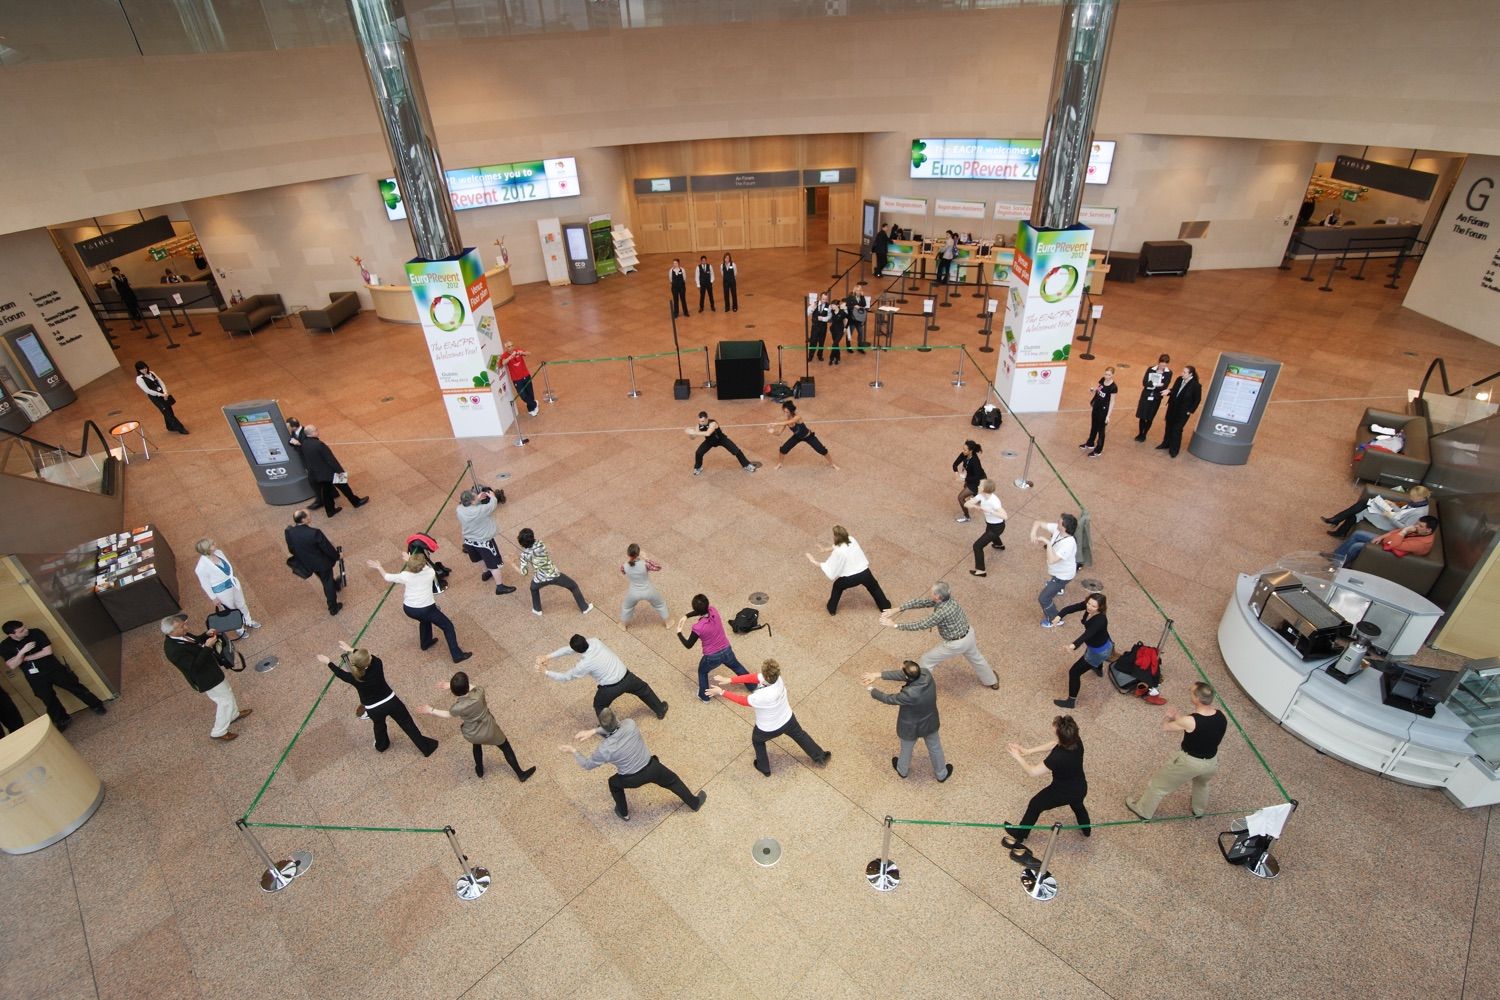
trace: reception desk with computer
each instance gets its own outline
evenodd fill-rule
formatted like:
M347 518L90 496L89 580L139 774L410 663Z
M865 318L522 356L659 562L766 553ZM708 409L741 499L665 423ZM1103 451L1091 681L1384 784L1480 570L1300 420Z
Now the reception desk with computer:
M1441 788L1459 805L1470 807L1500 803L1500 776L1476 751L1470 740L1476 730L1445 702L1459 677L1451 663L1433 666L1440 655L1424 646L1443 611L1420 595L1382 579L1342 569L1332 574L1271 567L1261 574L1240 574L1219 626L1219 646L1229 672L1253 701L1287 730L1330 757L1410 785ZM1352 639L1368 644L1368 656L1342 656ZM1362 623L1373 639L1355 631Z

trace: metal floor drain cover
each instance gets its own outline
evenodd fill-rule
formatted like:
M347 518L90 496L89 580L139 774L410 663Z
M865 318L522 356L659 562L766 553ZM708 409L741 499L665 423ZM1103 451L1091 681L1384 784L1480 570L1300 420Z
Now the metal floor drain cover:
M1094 579L1082 579L1080 584L1084 590L1092 592L1101 592L1105 589L1104 585L1101 581Z
M381 398L380 402L385 403L391 402L395 400L395 396L386 396Z
M501 481L511 479L512 473L502 471L494 473L494 478Z
M1012 459L1019 457L1019 453L1013 450L1003 450L1001 453L1002 458Z
M762 867L772 867L778 862L781 855L781 847L778 841L772 838L763 838L755 842L751 851L753 860Z
M279 662L277 656L266 656L255 663L254 668L255 672L264 673L275 669Z
M1128 368L1132 365L1128 362L1116 362L1114 366L1118 369L1123 369Z
M748 599L750 604L757 606L763 606L768 603L769 597L766 593L758 591L750 594Z

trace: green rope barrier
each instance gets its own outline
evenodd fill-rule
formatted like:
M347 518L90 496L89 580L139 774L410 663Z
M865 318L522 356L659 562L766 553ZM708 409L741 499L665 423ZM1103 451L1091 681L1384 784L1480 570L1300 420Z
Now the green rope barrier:
M431 834L445 834L447 830L440 828L414 828L371 826L359 826L270 822L252 822L247 821L246 825L251 827L266 828L336 831L377 832Z
M932 350L967 350L966 345L939 345L935 344L924 347L919 345L903 346L883 346L867 345L863 347L856 345L843 346L836 345L825 348L803 344L774 345L778 349L810 352L819 350L862 351L878 351L882 352L901 351L919 351L924 352Z
M664 352L658 352L649 354L570 359L554 359L546 362L538 368L538 372L547 365L560 365L603 362L612 362L624 360L645 360L663 357L673 357L686 354L694 354L707 351L706 347Z
M331 673L304 719L242 817L247 822L259 804L314 715L336 678ZM394 589L393 584L388 586L370 615L354 637L353 644L357 645L376 617ZM429 531L443 512L469 470L468 464L459 476L425 530Z
M1200 816L1189 814L1155 817L1149 820L1138 818L1097 822L1086 824L1064 824L1059 827L1063 830L1077 831L1131 825L1152 825L1160 823L1231 816L1244 816L1256 811L1257 808L1227 810L1205 813ZM1027 825L1011 823L995 823L891 818L892 824L928 826L993 829L1052 830L1053 824L1037 824Z

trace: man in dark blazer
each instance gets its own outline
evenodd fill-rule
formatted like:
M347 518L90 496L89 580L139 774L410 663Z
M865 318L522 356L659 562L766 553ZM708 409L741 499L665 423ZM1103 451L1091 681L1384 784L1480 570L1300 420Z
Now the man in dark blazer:
M1156 450L1168 450L1171 457L1177 457L1180 449L1183 430L1190 417L1198 408L1201 402L1202 388L1194 366L1186 365L1182 374L1174 382L1167 404L1164 439Z
M286 546L292 560L307 572L317 576L321 583L330 615L337 615L343 606L337 599L339 585L335 573L340 558L339 549L335 547L323 532L309 524L310 513L305 508L294 512L293 524L284 530Z
M287 418L286 423L286 428L288 432L288 445L297 449L297 453L301 455L301 446L306 436L305 429L297 418ZM321 496L317 496L309 506L308 510L317 510L323 507Z
M940 782L946 781L953 772L953 764L946 763L938 732L939 720L935 680L931 672L922 668L916 661L905 660L901 671L863 674L863 682L875 700L898 706L897 729L900 746L899 756L891 759L892 768L904 779L908 776L915 741L920 737L925 741L935 778ZM903 681L903 688L893 695L873 687L878 680Z
M343 509L336 506L335 488L342 493L354 508L362 507L370 498L357 496L346 481L335 483L335 477L344 473L344 469L327 445L320 440L316 426L305 424L303 439L300 448L305 468L325 511L330 518Z
M160 626L164 637L164 656L181 673L194 690L207 696L215 704L215 721L210 733L212 739L222 742L234 741L238 735L229 728L232 724L250 715L253 709L241 709L214 650L218 637L214 629L198 636L188 632L186 614L175 614L161 620Z

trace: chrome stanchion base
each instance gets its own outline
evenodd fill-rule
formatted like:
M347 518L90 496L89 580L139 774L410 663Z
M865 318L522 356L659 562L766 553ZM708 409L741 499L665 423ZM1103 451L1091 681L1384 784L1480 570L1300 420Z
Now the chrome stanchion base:
M306 851L296 851L291 853L290 857L277 863L275 868L267 869L262 875L260 881L261 888L268 893L279 892L291 883L293 879L303 874L309 869L312 862L312 855Z
M630 398L638 398L642 393L637 389L632 388L626 395Z
M865 875L871 887L880 892L889 892L894 890L900 885L900 872L895 862L887 859L875 858L867 866Z
M1019 490L1028 490L1034 487L1033 482L1022 478L1013 480L1013 486Z
M471 870L458 878L455 884L455 893L458 898L465 901L477 899L487 891L491 883L491 876L488 870L482 867L474 866Z
M543 400L549 404L557 402L557 396L550 389L543 393Z
M954 387L964 387L966 383L964 379L960 377L956 377L949 383ZM955 372L955 376L959 374Z
M884 384L882 380L877 379L870 382L868 384L869 387L877 389L882 388Z
M1030 898L1039 901L1050 901L1058 895L1059 887L1055 877L1050 871L1038 879L1038 870L1034 868L1024 868L1020 878L1022 886Z
M1275 879L1279 874L1279 864L1273 856L1267 850L1254 866L1246 866L1245 870L1255 877L1263 879Z

